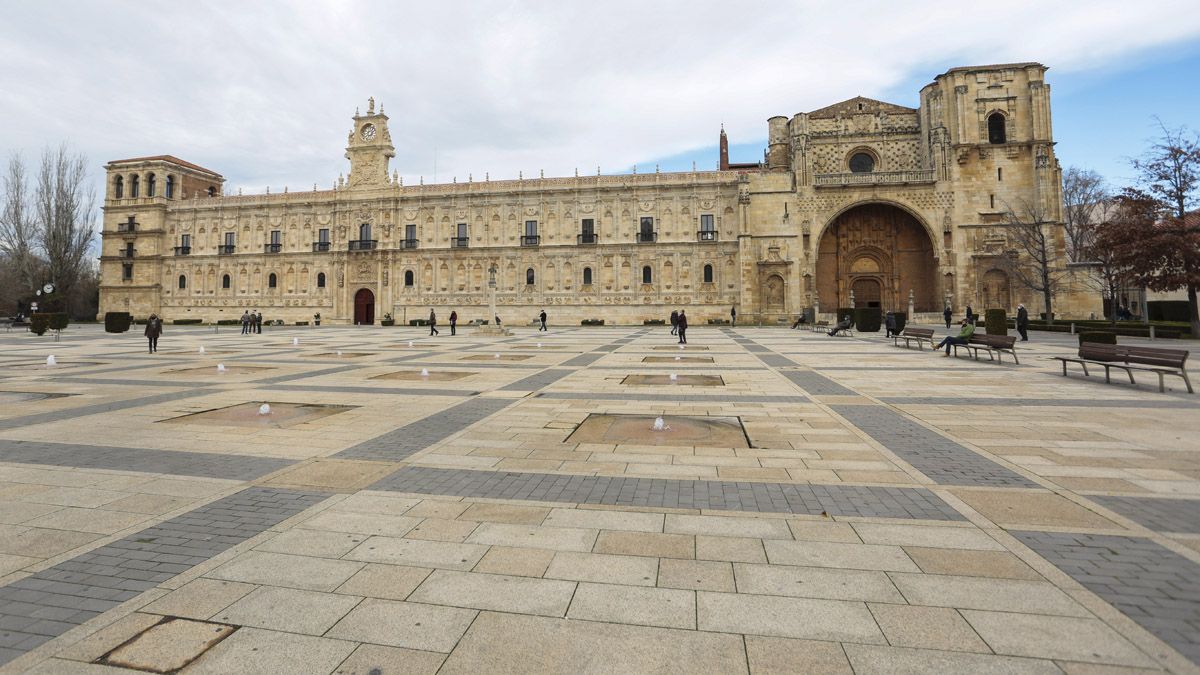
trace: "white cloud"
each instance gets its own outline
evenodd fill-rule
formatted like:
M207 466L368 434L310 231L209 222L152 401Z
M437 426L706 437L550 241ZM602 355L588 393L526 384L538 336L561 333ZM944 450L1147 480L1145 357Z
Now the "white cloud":
M438 178L526 175L625 170L629 165L711 145L722 121L735 143L764 138L766 117L814 109L861 93L914 106L917 92L896 87L962 64L1037 60L1059 72L1099 69L1144 49L1200 36L1200 14L1191 1L1146 0L1134 7L1112 0L1049 3L1020 0L948 10L944 3L848 2L502 2L442 3L338 2L44 2L0 1L0 150L21 149L33 156L44 143L68 139L100 167L107 159L171 153L224 173L233 189L326 187L346 166L342 153L354 109L372 95L386 106L398 155L393 164L409 182L422 174L431 181L436 147Z

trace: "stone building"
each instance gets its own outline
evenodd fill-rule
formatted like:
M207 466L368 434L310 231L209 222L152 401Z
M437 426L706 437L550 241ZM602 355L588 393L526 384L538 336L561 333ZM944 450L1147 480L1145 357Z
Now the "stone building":
M744 322L782 323L811 306L826 314L856 304L938 316L946 303L956 310L1041 305L1040 295L1015 285L1004 217L1007 209L1037 209L1051 224L1061 221L1060 170L1054 152L1046 68L1037 63L951 68L921 90L918 109L859 97L811 112L768 119L768 144L761 164L729 164L725 132L721 130L719 170L405 185L388 169L395 152L382 106L354 115L345 153L351 170L333 189L227 196L220 174L167 155L109 162L103 233L101 311L156 312L168 319L231 319L256 308L268 319L309 322L316 312L329 323L373 323L389 313L399 322L456 309L463 322L488 318L488 269L497 268L499 314L506 323L527 323L543 307L555 324L576 324L585 319L638 324L686 307L693 323L727 318L733 305ZM1055 313L1067 315L1096 311L1085 294L1065 293L1056 299ZM1064 250L1061 226L1047 228L1056 251Z

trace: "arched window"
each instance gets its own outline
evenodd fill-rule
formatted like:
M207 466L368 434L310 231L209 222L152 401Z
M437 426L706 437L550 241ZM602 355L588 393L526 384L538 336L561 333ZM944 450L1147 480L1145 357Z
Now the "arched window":
M865 152L858 152L851 156L849 163L849 168L852 173L865 173L872 172L875 167L875 160L873 156Z
M414 274L412 270L406 270L404 274L404 285L407 287L412 287L414 284Z
M268 278L268 287L272 289L277 287L277 276L275 273L271 273Z
M153 173L149 173L147 177L147 183L146 188L148 197L152 197L156 196L156 175Z
M713 267L710 263L703 266L703 283L713 283L714 276L713 273Z
M988 130L988 139L990 144L1002 144L1006 143L1006 118L1001 112L995 112L989 115L987 122Z
M322 272L317 274L317 280L316 282L317 288L326 288L326 274Z
M207 190L207 196L210 197L214 197L216 194L216 189L214 186L210 186Z
M222 289L230 289L231 283L230 275L226 274L222 278Z
M174 199L174 188L175 180L173 175L168 175L166 179L165 185L164 196L168 199Z
M124 197L124 178L119 175L115 177L114 190L115 198L120 199Z
M130 198L138 198L139 194L139 176L135 174L131 176L130 183Z
M535 284L535 274L533 268L528 268L526 272L526 284L531 286Z
M593 282L593 275L591 267L585 267L583 270L583 285L591 285Z
M186 275L180 275L178 278L178 288L182 290L182 289L186 289L187 285Z
M652 270L650 266L643 266L642 271L642 284L651 284L653 280Z

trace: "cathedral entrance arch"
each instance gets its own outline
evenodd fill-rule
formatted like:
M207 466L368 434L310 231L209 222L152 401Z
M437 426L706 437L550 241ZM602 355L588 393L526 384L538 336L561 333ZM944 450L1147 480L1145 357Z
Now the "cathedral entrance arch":
M370 325L374 323L374 319L375 301L373 292L365 287L356 292L354 299L354 323L357 325Z
M925 227L909 212L895 205L883 203L864 203L849 208L834 218L820 236L816 268L816 284L822 306L849 307L851 289L858 307L878 307L885 311L906 311L911 291L915 312L938 312L941 308L937 295L937 275L938 261L934 254L934 244Z

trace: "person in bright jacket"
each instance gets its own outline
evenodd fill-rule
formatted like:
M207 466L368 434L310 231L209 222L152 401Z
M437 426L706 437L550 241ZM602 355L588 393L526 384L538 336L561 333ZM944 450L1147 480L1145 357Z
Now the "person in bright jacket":
M952 346L958 344L967 344L971 336L972 337L975 330L975 325L964 319L961 323L961 328L958 336L948 336L941 341L937 346L939 349L945 347L945 357L950 356L950 351Z

